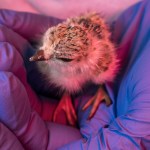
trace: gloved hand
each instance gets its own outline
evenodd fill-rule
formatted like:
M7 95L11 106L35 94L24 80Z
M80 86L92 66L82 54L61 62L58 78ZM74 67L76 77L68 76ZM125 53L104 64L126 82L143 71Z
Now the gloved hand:
M53 110L55 109L55 103L53 105L46 101L40 101L40 97L35 93L27 81L27 73L26 69L24 65L24 60L28 59L24 56L30 51L34 51L30 43L33 39L38 41L38 35L44 32L48 26L56 25L60 20L49 17L41 16L33 14L25 13L21 13L12 11L4 10L0 10L0 74L0 113L1 129L3 129L0 135L0 143L3 143L3 149L11 149L20 150L24 148L34 150L44 150L48 149L52 150L57 148L67 143L82 138L79 132L77 129L61 125L55 124L48 122L48 120L51 120ZM65 123L65 117L63 114L61 117L61 122ZM7 139L7 142L2 142ZM47 119L47 122L43 121ZM4 135L6 135L4 139Z

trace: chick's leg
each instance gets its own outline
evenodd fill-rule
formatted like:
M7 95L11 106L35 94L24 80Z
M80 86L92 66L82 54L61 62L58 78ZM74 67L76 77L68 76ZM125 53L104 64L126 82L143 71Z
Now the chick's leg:
M58 116L61 112L63 110L66 114L67 119L70 125L75 126L77 121L77 118L75 110L72 103L72 99L71 99L70 95L69 95L65 93L62 97L58 105L55 110L53 117L53 121L56 122L57 114Z
M83 107L82 110L86 110L91 104L92 106L88 119L91 119L93 117L97 110L99 106L102 101L105 101L107 106L109 106L111 104L111 100L105 90L103 86L101 85L95 95L90 99L88 101Z

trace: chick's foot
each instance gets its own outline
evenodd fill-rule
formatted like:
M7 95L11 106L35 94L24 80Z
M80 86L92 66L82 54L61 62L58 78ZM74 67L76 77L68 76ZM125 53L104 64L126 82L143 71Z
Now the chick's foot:
M61 99L58 105L55 110L53 117L53 121L56 122L57 116L60 115L61 111L63 110L65 113L69 124L73 126L76 126L77 120L77 116L75 111L75 107L74 109L70 95L66 94L64 94Z
M101 85L98 90L94 96L90 99L88 101L82 108L83 111L87 109L91 104L92 106L92 107L88 117L88 119L91 119L93 117L97 110L99 106L102 101L105 101L107 106L108 106L112 103L110 98L105 90Z

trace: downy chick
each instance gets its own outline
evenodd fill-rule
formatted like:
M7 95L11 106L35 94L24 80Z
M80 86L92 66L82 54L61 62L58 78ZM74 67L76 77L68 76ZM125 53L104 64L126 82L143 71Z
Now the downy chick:
M43 37L42 44L36 54L30 58L30 61L38 61L37 64L39 69L41 73L47 76L47 82L54 85L59 88L60 91L64 91L64 94L58 106L55 111L54 116L54 121L61 108L65 110L70 124L73 124L76 119L76 115L73 107L71 101L70 95L76 93L81 90L87 82L91 82L95 84L100 84L99 88L95 96L93 97L84 105L83 110L87 109L93 103L93 107L89 115L89 119L93 116L102 100L106 100L106 105L110 105L111 101L102 87L103 84L107 81L112 81L114 78L118 70L118 61L116 53L114 44L110 41L110 33L107 26L102 18L98 14L94 13L90 13L88 14L79 16L79 17L70 18L56 26L50 27L45 33Z

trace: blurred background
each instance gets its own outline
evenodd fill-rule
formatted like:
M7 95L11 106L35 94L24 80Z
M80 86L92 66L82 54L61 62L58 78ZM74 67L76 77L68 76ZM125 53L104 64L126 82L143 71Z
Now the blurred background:
M0 0L0 9L5 8L6 9L10 9L20 11L25 11L29 12L38 13L38 12L35 8L34 9L32 5L31 7L31 4L26 0L14 0L16 1L12 0Z
M0 0L0 9L4 8L18 11L23 11L27 12L38 13L55 17L62 19L64 19L68 17L70 17L91 11L95 11L102 14L106 19L107 21L111 21L115 19L119 16L121 12L127 8L140 0L104 0L106 1L102 0Z

